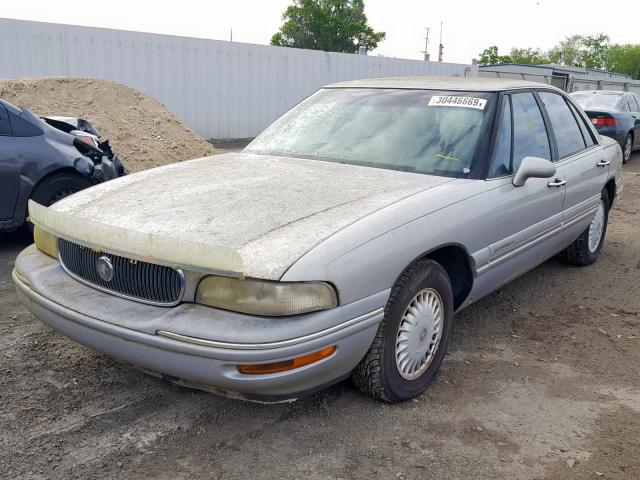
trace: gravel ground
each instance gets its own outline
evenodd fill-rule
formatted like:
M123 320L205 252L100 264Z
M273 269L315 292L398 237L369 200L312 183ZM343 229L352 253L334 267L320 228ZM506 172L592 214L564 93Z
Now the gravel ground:
M428 392L417 400L394 406L378 403L359 394L347 381L310 398L288 404L266 405L241 402L171 385L78 345L44 326L18 304L9 275L16 254L30 242L24 234L0 235L0 477L10 479L86 478L169 479L401 478L494 479L640 479L640 154L636 154L622 174L626 185L623 201L612 211L606 244L600 262L588 268L571 268L553 259L456 316L453 339L441 373Z

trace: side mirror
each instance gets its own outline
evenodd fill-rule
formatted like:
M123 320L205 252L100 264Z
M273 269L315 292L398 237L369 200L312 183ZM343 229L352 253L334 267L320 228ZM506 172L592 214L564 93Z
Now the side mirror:
M548 178L554 176L556 173L556 168L554 164L548 160L537 157L525 157L522 161L513 179L513 185L517 187L523 186L529 178Z

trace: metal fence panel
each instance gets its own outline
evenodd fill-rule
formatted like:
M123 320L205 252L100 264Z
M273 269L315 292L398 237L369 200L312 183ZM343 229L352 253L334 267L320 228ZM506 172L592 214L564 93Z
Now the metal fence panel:
M240 138L253 137L284 112L324 84L345 80L390 76L433 75L477 76L477 66L315 51L89 27L74 26L0 18L0 78L17 78L31 76L81 76L114 80L152 95L185 120L193 129L206 138Z

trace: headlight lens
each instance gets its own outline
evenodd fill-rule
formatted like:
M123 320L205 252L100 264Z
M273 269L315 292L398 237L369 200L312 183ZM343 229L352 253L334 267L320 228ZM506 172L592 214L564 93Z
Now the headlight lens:
M224 277L208 276L199 283L196 295L196 302L215 307L248 314L266 316L283 316L301 314L331 308L337 306L337 297L335 291L329 284L321 282L280 282L251 279L242 280Z
M34 228L34 242L37 249L55 258L58 258L57 238L51 233L35 225Z

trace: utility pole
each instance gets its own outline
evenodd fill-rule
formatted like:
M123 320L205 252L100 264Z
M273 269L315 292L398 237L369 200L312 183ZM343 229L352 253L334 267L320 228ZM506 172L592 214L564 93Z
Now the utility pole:
M233 30L231 27L230 32L230 41L233 42Z
M438 62L442 62L443 60L443 52L442 35L442 31L443 23L441 20L440 31L439 51L438 56Z
M430 60L430 56L428 52L428 46L430 29L429 27L425 27L426 31L425 42L425 50L421 53L424 53L424 61L428 61Z

